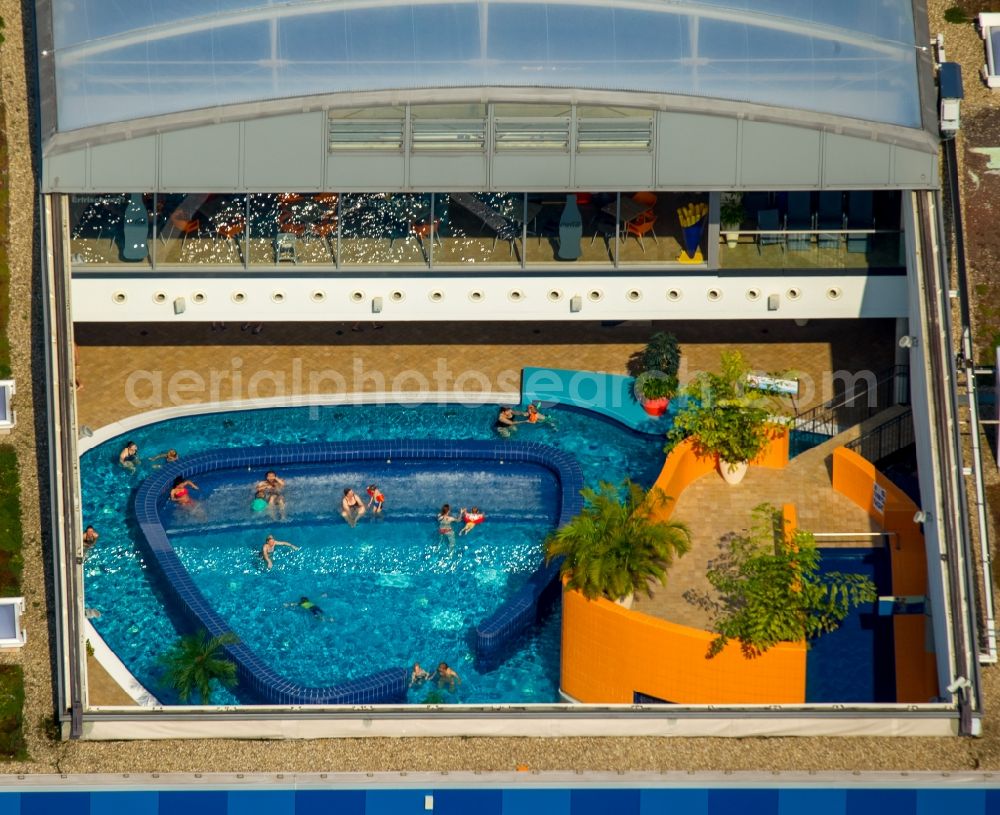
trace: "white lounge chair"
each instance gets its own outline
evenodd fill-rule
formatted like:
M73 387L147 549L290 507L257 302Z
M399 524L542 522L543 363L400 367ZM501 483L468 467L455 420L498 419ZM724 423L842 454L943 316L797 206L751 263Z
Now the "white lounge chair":
M985 43L987 61L982 70L984 80L989 87L993 88L1000 87L1000 13L981 13L978 17L979 30Z

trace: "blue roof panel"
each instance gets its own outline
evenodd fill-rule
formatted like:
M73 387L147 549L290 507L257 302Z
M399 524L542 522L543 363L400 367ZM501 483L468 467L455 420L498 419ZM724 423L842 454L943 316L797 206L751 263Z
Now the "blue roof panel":
M91 0L53 0L58 126L60 131L187 110L324 93L475 86L548 87L695 95L796 108L912 127L921 126L911 0L609 0L398 2L394 0L289 0L280 4L252 0L172 0L168 3Z

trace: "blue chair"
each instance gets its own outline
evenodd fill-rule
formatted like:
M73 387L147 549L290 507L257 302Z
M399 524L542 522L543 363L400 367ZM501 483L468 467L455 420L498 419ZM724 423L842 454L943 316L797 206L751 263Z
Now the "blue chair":
M755 191L743 193L742 203L747 222L757 224L759 212L767 209L771 207L770 197L770 193L766 192Z
M785 237L781 232L783 228L780 222L780 217L777 209L760 210L757 216L758 228L763 234L758 234L758 254L762 252L762 247L768 245L779 245L784 252Z
M817 229L829 229L840 230L844 229L843 194L838 191L824 191L819 193L819 199L817 219ZM838 248L840 244L840 234L820 233L817 238L818 246L822 248Z
M871 191L853 191L848 194L846 229L874 229L873 202L873 195ZM869 234L847 235L847 251L851 253L863 253L868 252Z
M791 192L788 196L788 208L786 220L786 230L810 230L814 228L811 205L811 195L807 192ZM811 247L811 235L788 235L787 245L790 250L802 251Z

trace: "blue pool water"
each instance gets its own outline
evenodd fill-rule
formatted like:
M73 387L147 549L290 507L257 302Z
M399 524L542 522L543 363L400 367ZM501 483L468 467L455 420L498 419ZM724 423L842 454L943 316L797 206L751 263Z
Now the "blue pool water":
M554 523L555 486L538 473L518 472L508 467L503 473L479 467L470 473L443 469L405 472L392 467L317 473L288 470L288 521L277 522L247 513L248 487L260 474L206 476L195 496L204 500L203 517L167 510L164 519L179 554L200 588L235 629L274 669L298 682L324 684L365 674L385 666L448 661L464 679L461 687L439 701L484 702L557 702L559 639L558 611L540 624L517 653L498 670L480 675L474 668L469 640L472 628L507 597L542 560L541 542ZM81 456L84 523L92 523L102 535L85 562L86 606L101 613L92 623L135 676L165 703L178 701L162 683L161 654L177 638L177 626L162 602L160 589L138 552L129 498L151 466L145 460L134 477L117 466L117 454L127 437L121 435ZM496 406L387 406L288 408L194 416L158 423L129 433L145 458L173 446L183 455L226 447L377 438L492 438ZM513 438L549 444L576 455L588 484L631 477L649 487L663 465L662 437L640 436L589 414L550 408L555 427L521 426ZM345 486L362 487L377 480L388 496L384 518L367 517L352 531L337 516L335 494ZM433 515L444 500L456 507L479 503L491 517L451 551L439 544ZM265 575L256 554L267 531L303 547L299 552L278 548L273 572ZM304 594L323 608L323 621L291 605ZM252 703L220 688L212 697L216 704ZM430 691L419 688L410 701L424 702Z
M895 685L892 617L877 617L873 602L855 608L839 628L811 641L807 659L806 700L812 702L895 702ZM880 595L891 594L891 572L888 552L883 548L824 548L819 569L823 574L834 571L862 574L873 580Z

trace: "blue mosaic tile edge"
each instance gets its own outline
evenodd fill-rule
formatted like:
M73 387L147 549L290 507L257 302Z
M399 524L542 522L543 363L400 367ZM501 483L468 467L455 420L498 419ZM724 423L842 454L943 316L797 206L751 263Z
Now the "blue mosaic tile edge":
M561 500L557 524L561 526L582 509L583 473L574 456L543 444L502 441L460 440L364 440L351 442L331 442L209 451L166 465L140 485L133 500L133 510L142 534L140 538L150 559L164 578L168 593L189 622L215 636L232 631L204 597L174 551L160 519L159 508L176 476L190 478L210 471L246 467L276 467L307 463L333 463L371 458L511 460L537 464L550 470L559 479ZM310 704L388 704L405 702L408 679L407 667L392 667L362 678L327 687L307 687L289 681L270 668L243 641L225 648L228 656L235 662L240 683L266 702L285 705ZM488 667L497 665L523 631L537 619L540 606L558 585L558 560L540 567L530 577L525 586L476 628L476 662Z

